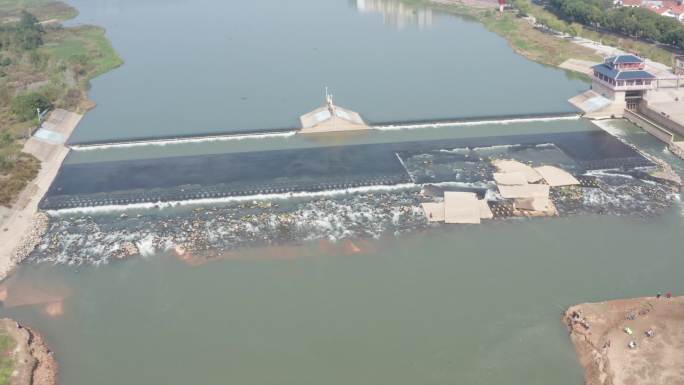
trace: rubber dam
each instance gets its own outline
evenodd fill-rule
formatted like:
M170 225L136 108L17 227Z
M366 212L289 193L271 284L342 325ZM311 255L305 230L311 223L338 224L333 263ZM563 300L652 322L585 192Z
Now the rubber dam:
M491 170L467 171L470 167L476 169L483 156L483 152L475 153L473 149L492 149L505 148L508 156L523 155L522 160L534 161L529 156L529 149L541 148L552 149L555 161L578 173L595 170L648 166L653 164L635 150L603 130L494 136L345 145L321 145L309 148L281 149L108 161L85 163L65 163L40 204L42 210L52 210L210 199L246 199L252 196L330 191L369 187L390 187L415 186L434 183L473 183L491 180ZM435 161L444 163L443 172L424 173L421 157L426 154L439 155ZM118 146L110 143L100 145L105 147ZM124 146L135 146L136 142L129 142Z

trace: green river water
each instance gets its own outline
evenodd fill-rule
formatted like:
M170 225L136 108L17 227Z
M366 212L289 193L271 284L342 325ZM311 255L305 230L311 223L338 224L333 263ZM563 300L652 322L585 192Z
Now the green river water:
M247 252L242 256L192 267L163 252L101 266L23 265L7 282L9 298L0 313L41 330L59 360L61 385L166 384L393 384L582 385L582 372L560 318L562 310L575 303L654 294L659 291L684 292L682 244L684 209L679 201L669 213L653 218L590 216L492 222L475 227L439 227L407 235L359 241L360 252L351 254L318 242ZM429 24L423 11L408 11L403 17L366 11L371 6L397 9L395 2L326 0L239 2L165 0L76 0L80 21L104 25L127 65L94 81L92 96L100 104L75 132L80 141L294 126L298 114L319 105L322 84L333 86L341 103L376 121L571 111L564 100L587 85L567 78L564 72L534 64L514 54L502 39L474 23L434 13ZM69 162L79 162L237 151L254 148L301 147L315 145L295 139L262 142L232 142L88 151L74 154ZM588 121L572 121L505 124L450 128L464 135L490 135L590 129ZM684 165L664 150L662 144L630 124L615 120L605 126L626 141L667 160L682 174ZM365 142L442 138L449 129L391 132L355 140ZM43 299L63 299L62 315L49 316ZM484 83L501 89L484 92L476 86Z

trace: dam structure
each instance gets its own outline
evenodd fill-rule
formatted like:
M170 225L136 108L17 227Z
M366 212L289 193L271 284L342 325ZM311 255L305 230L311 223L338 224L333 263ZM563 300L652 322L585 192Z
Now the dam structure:
M553 154L555 160L578 174L591 170L646 166L653 164L635 150L603 131L589 131L478 137L451 139L326 146L307 148L283 149L111 161L88 163L65 163L40 205L42 210L57 210L213 199L247 199L268 196L363 189L394 188L410 188L435 183L477 183L491 179L491 170L468 173L468 169L477 169L481 163L481 155L473 155L473 149L508 148L519 154L544 152ZM442 167L426 173L422 159L426 154L434 158Z
M285 141L298 137L302 148L249 149L241 145L238 151L223 153L219 150L205 154L151 157L90 162L66 162L40 203L40 208L48 211L95 207L122 206L205 200L247 199L266 196L357 191L361 189L416 188L426 184L445 183L474 184L492 180L492 171L482 161L490 156L472 150L503 147L511 149L509 156L524 155L520 160L534 163L536 157L551 154L555 162L578 174L592 170L647 166L653 164L638 152L603 131L564 132L435 139L430 140L414 135L412 140L385 139L378 143L345 140L344 133L396 137L382 132L456 126L476 126L493 122L503 124L552 120L577 119L577 115L553 115L443 122L402 122L381 126L369 126L358 113L335 105L331 95L326 88L324 105L300 117L301 128L297 130L270 131L221 137L206 137L150 140L135 142L95 144L83 147L75 146L75 151L190 143L199 143L203 141L268 138ZM437 167L426 172L434 164L418 161L426 156L438 161ZM553 151L535 149L551 146Z
M326 88L325 95L325 104L299 117L299 126L256 130L249 130L223 134L201 134L182 136L140 138L133 140L110 142L112 141L91 141L69 142L71 150L81 151L114 148L141 147L151 145L162 146L170 144L189 143L198 143L271 138L289 138L299 134L304 135L358 133L377 131L448 127L471 126L493 124L500 124L565 120L575 120L581 118L577 112L552 112L541 114L504 115L490 116L479 116L455 118L444 118L425 120L366 122L360 114L352 110L335 105L333 101L333 96Z

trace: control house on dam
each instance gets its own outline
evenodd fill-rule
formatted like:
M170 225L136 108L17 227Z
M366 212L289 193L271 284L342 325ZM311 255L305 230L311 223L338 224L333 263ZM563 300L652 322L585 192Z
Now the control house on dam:
M636 110L648 90L655 89L657 84L655 75L645 70L645 60L635 55L620 55L607 58L603 63L593 66L592 86L592 90L616 104L624 104L624 107L630 110Z

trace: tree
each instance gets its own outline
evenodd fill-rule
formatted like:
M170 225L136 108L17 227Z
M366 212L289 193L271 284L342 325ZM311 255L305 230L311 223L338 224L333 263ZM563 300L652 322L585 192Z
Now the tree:
M22 11L20 19L18 23L4 27L0 32L5 32L0 34L0 46L5 47L14 47L15 49L26 50L32 50L40 47L43 43L42 35L45 33L44 29L35 16L28 12Z
M11 109L15 116L22 121L27 121L36 117L37 115L37 109L44 111L52 108L52 104L46 96L36 92L31 92L16 96L11 103Z
M675 19L659 15L647 9L627 7L613 8L611 0L550 0L550 10L567 20L590 26L601 27L619 33L650 41L664 43L679 47L684 49L684 26Z
M22 9L19 24L19 29L28 29L35 30L39 32L44 32L44 30L40 24L38 19L32 14Z

